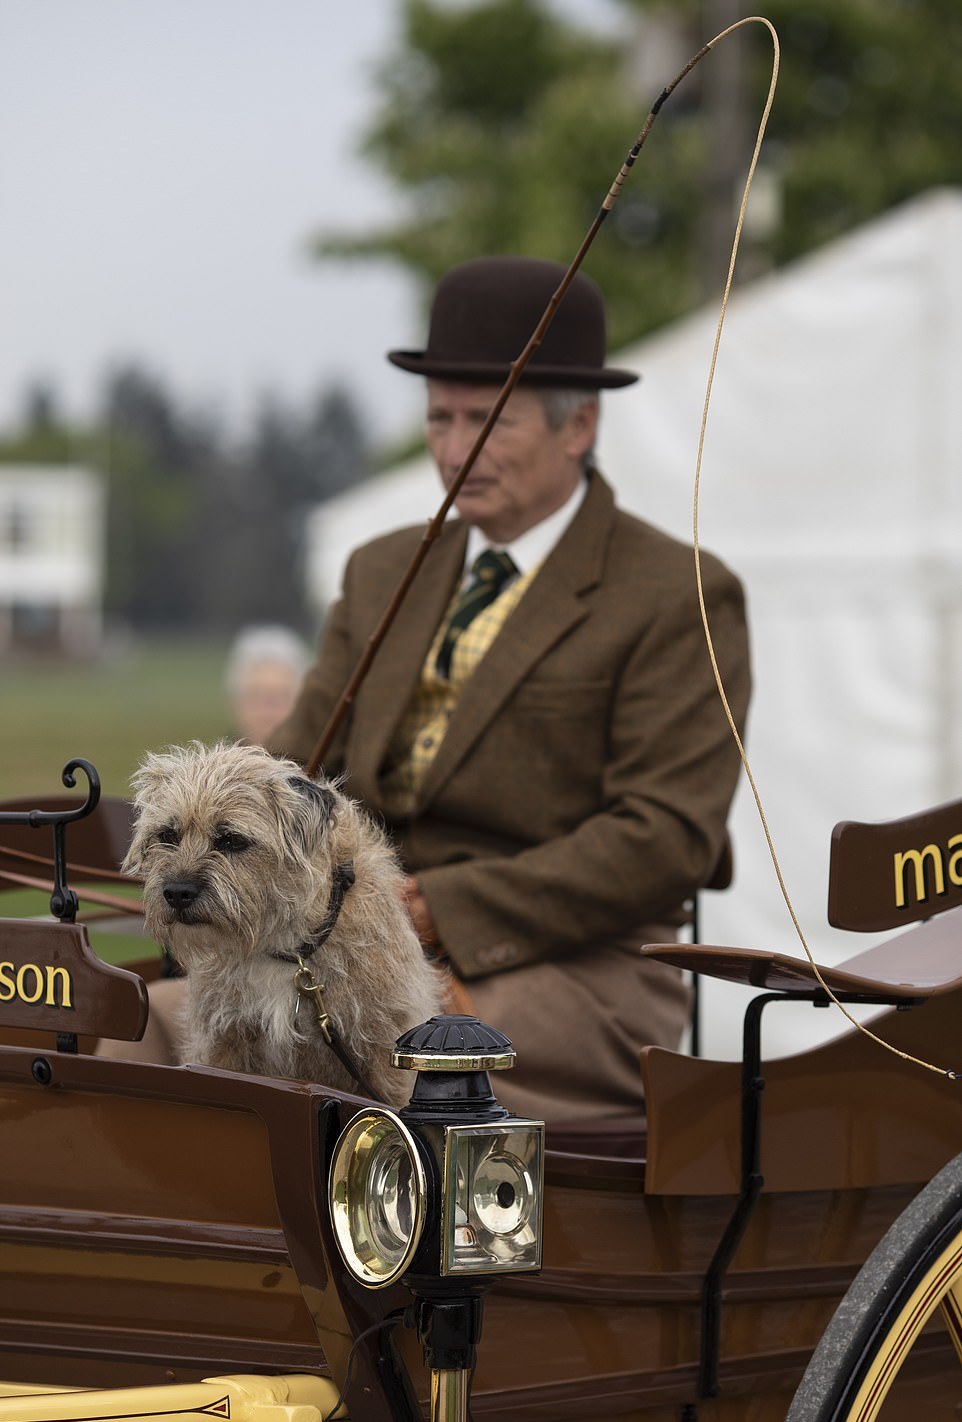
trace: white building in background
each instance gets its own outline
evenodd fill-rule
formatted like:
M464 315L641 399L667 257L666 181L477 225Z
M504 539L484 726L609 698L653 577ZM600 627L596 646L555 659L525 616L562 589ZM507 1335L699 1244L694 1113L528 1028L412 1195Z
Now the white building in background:
M89 655L100 649L103 628L102 609L105 569L106 491L102 475L81 466L51 465L0 465L0 654L15 647L38 648L76 655Z

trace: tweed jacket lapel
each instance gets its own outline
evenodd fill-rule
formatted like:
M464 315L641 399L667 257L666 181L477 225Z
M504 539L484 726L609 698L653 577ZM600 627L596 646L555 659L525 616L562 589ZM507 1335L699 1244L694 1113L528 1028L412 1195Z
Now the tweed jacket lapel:
M419 797L422 806L429 804L512 694L548 650L588 615L583 594L600 582L614 509L612 490L597 472L593 472L585 501L563 537L547 559L510 618L508 635L499 635L467 683L437 755L427 773Z
M393 733L413 693L427 653L463 567L467 537L467 526L457 521L446 524L435 546L430 550L374 660L358 695L353 716L349 759L352 769L352 792L363 796L371 804L379 803L377 785L379 769L384 760ZM373 621L384 611L397 584L377 590L381 605L369 608Z

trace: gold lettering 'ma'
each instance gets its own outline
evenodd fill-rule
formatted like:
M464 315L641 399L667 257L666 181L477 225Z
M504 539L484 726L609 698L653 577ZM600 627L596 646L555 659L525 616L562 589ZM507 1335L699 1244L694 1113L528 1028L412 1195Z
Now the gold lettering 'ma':
M906 866L911 862L915 872L915 897L918 902L925 902L927 896L925 882L925 859L931 859L935 892L940 895L945 893L945 881L942 857L939 847L934 844L928 844L921 851L914 849L894 853L895 901L898 908L906 907Z
M70 974L64 967L55 967L51 965L46 965L46 986L45 1005L73 1009L72 996L72 986ZM56 987L59 982L61 990L58 998Z
M948 863L948 873L950 881L955 885L962 885L962 834L951 836L948 842L948 848L952 851Z

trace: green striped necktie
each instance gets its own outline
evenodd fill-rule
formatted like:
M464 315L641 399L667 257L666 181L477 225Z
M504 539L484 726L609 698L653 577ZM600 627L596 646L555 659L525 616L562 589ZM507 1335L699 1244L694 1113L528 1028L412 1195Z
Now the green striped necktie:
M471 580L461 593L448 623L436 660L436 669L439 676L446 678L450 677L450 666L454 648L461 634L474 618L497 598L507 581L518 573L516 565L506 552L487 549L478 556L471 567Z

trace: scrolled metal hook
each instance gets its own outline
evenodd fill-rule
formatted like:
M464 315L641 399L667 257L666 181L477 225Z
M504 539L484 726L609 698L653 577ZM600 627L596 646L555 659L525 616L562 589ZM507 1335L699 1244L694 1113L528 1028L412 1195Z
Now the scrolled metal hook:
M5 811L0 812L0 824L23 824L36 828L46 825L66 824L85 818L95 810L101 798L101 778L95 767L86 759L77 757L70 760L65 766L61 775L62 784L68 788L74 788L77 782L74 773L77 769L82 770L88 782L87 794L84 802L76 807L53 810Z
M67 862L65 838L66 825L87 817L96 809L101 797L101 781L97 769L85 758L75 757L65 765L61 774L61 781L66 788L75 788L77 781L74 772L81 769L88 783L85 801L77 807L51 810L8 811L0 812L0 824L20 824L35 828L52 825L54 840L54 886L50 901L51 914L62 922L75 922L79 904L76 893L67 886Z
M64 766L61 776L62 783L68 788L74 788L77 782L74 772L78 769L82 771L88 782L87 799L83 805L69 813L69 821L81 819L92 813L99 803L101 796L101 780L98 772L91 762L83 758L75 757Z

